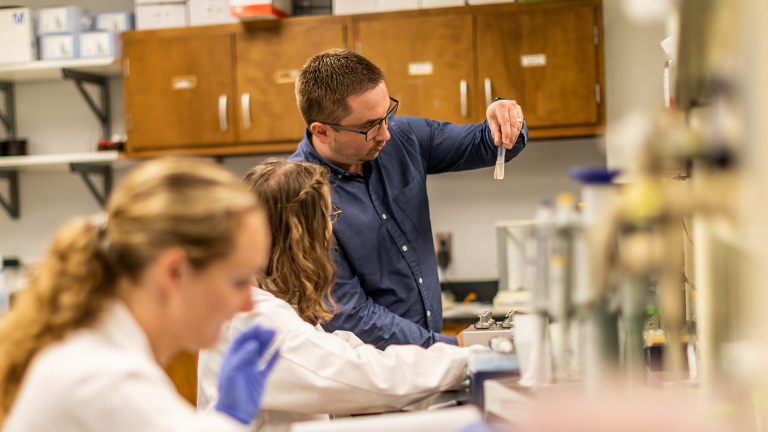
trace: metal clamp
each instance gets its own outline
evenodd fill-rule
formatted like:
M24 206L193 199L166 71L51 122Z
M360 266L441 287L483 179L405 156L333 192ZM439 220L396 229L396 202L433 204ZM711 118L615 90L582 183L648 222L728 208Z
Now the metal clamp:
M491 311L486 311L478 315L478 322L474 324L476 329L489 329L495 322L492 317Z
M501 324L502 329L503 328L510 328L514 327L514 317L517 313L517 311L516 310L512 310L506 314L505 318Z

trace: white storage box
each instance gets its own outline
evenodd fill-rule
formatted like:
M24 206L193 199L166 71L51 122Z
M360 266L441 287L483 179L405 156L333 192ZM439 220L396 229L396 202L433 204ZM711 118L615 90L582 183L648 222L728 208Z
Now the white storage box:
M188 0L189 22L190 26L225 24L238 22L239 20L231 15L230 10L229 0Z
M408 10L420 9L420 0L378 0L377 10L381 12L391 11Z
M40 54L41 60L59 60L74 59L79 57L78 37L74 34L57 34L53 35L44 35L40 37Z
M142 4L135 7L136 25L136 30L147 30L180 27L184 27L188 25L187 4L183 2L179 3Z
M0 10L0 44L0 63L6 63L25 62L37 60L37 41L35 35L35 30L34 9L28 8L9 8Z
M470 5L491 4L502 3L512 3L516 1L514 0L467 0L467 3Z
M92 29L93 20L89 12L82 8L71 6L64 7L42 8L38 10L38 35L70 33L76 33Z
M333 0L333 15L344 15L357 14L372 13L377 11L377 3L380 1L387 1L385 0Z
M465 6L466 4L465 0L421 0L423 9L431 8L450 7L461 6Z
M111 31L115 33L119 33L134 29L134 16L132 12L126 11L121 11L119 12L108 12L95 15L94 20L94 30L102 30Z
M240 20L245 20L267 18L280 18L292 15L292 0L230 0L230 14Z
M120 52L119 33L115 33L111 31L100 30L102 31L96 31L84 32L79 35L79 49L81 58L116 58L120 57Z

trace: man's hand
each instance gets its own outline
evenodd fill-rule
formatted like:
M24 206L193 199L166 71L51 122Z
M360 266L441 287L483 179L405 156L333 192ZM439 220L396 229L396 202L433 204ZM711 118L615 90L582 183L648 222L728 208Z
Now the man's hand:
M506 149L511 149L516 141L523 126L524 116L521 108L514 100L497 100L489 105L486 111L487 118L491 134L497 147L502 142Z

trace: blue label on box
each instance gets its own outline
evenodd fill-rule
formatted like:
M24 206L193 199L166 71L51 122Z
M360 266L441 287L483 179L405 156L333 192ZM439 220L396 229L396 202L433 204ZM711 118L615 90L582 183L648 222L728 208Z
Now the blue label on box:
M12 21L13 25L21 25L25 23L25 13L23 12L14 12L12 15Z

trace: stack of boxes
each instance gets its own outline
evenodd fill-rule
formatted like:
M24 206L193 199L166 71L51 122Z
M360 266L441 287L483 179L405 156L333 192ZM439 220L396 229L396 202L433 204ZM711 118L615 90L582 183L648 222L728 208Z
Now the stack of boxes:
M342 15L407 10L461 6L470 5L496 3L507 3L517 1L515 0L333 0L333 13L336 15Z
M242 20L268 18L279 18L292 15L293 0L135 0L136 30L148 30L177 27L211 25L236 23Z
M136 30L149 30L165 28L184 27L188 25L187 1L170 1L162 2L162 0L135 0Z
M120 45L119 36L122 32L133 28L133 20L130 12L117 12L103 13L92 16L86 9L70 6L65 7L43 8L38 10L38 32L40 43L40 60L66 60L80 58L116 58L120 56Z

